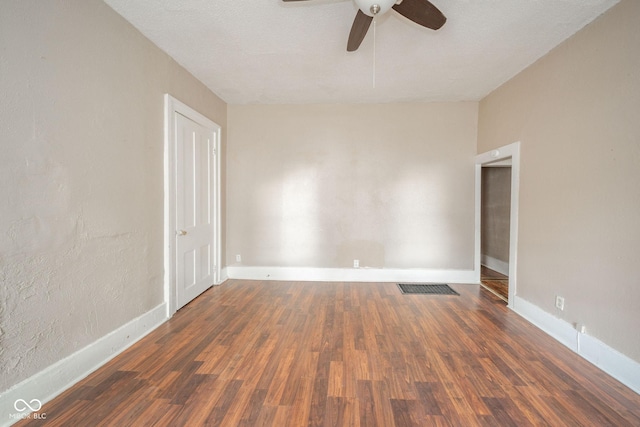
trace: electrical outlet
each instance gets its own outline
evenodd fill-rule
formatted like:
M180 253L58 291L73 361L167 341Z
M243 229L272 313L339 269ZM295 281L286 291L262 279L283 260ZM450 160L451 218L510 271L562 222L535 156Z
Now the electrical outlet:
M555 304L556 308L557 308L562 311L564 310L564 306L565 302L564 298L560 296L556 296Z
M236 262L241 262L242 259L240 254L237 254L236 257Z
M355 268L359 268L359 260L355 259L353 262L353 267Z

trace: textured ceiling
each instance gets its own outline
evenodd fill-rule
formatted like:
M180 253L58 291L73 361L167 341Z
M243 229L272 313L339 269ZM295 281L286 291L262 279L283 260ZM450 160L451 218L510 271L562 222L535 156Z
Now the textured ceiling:
M375 34L373 24L359 49L354 52L346 52L346 42L357 8L352 0L317 0L284 3L279 0L104 0L115 10L229 104L273 103L334 103L478 100L531 64L615 4L619 0L431 0L449 19L439 31L430 30L413 23L392 10L377 19Z

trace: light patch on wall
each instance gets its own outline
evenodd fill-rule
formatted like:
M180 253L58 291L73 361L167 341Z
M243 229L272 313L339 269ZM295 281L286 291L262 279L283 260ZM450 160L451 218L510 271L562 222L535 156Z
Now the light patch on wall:
M430 268L435 268L445 265L450 256L451 251L450 242L451 237L450 220L446 214L451 195L446 193L447 185L442 178L442 174L425 165L424 170L406 170L394 183L392 202L390 206L390 218L388 228L388 247L387 254L390 264L404 268L424 267L427 261ZM425 218L433 219L425 222Z
M251 237L246 249L243 249L243 261L251 265L266 265L284 259L293 265L309 265L317 255L320 229L320 220L318 212L320 204L317 186L318 182L317 171L312 166L302 165L294 169L284 171L274 179L263 181L255 193L257 198L245 214L250 217L264 217L271 226L256 228L247 234Z
M316 173L312 167L301 167L291 172L284 178L282 186L282 208L279 234L281 253L281 259L287 259L296 264L310 263L316 255L316 247L318 243L318 234L319 230L317 182Z

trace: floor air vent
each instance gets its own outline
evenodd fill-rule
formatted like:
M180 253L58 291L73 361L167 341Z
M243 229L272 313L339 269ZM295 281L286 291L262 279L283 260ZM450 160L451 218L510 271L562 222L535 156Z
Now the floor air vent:
M398 284L400 289L403 294L418 294L441 295L459 295L456 291L446 284Z

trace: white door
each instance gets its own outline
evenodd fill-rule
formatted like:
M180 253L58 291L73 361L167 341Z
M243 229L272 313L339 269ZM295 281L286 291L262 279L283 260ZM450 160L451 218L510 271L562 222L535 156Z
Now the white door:
M181 308L215 283L216 238L214 192L214 179L216 175L215 146L216 132L176 112L174 116L175 120L175 241L176 309Z

